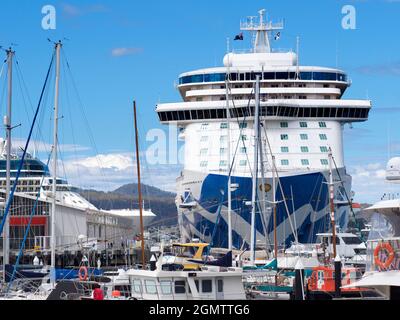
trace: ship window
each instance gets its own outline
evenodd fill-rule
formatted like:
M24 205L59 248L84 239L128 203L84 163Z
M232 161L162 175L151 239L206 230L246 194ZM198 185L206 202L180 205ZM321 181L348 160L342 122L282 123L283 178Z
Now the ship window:
M281 165L284 166L288 166L289 164L289 160L285 159L282 159L281 161Z
M303 140L308 140L308 135L306 134L300 134L300 139Z
M241 135L241 139L242 141L246 141L247 140L247 136L245 135Z
M224 129L228 128L228 123L221 123L220 125L220 129Z
M301 152L305 153L309 152L309 148L306 146L301 146Z
M185 281L175 281L175 294L185 294L186 292Z
M319 134L320 140L327 140L327 138L326 134Z
M172 294L172 289L171 282L166 280L161 280L160 282L160 286L162 294L168 295Z
M239 128L242 129L247 128L247 123L246 122L242 122L240 123L239 124Z
M325 146L320 146L320 151L324 153L327 152L328 152L328 148Z
M240 160L239 165L242 166L246 166L247 164L247 160Z
M240 153L245 154L246 154L247 150L247 148L245 147L241 147L240 149Z
M361 240L357 237L342 237L343 240L345 244L361 244Z
M282 153L286 153L289 152L289 148L286 146L282 147L281 146L281 151Z
M319 127L322 128L326 128L326 123L324 122L319 122Z
M309 165L309 160L307 159L301 159L301 164L304 165Z
M280 122L280 127L283 128L287 128L288 126L288 122Z
M200 163L200 167L204 167L202 168L207 167L208 163L208 161L201 161Z
M288 135L286 134L282 134L280 135L281 139L282 140L288 140Z
M220 167L226 167L227 165L227 161L225 160L221 160L220 163Z
M321 159L320 161L322 165L328 165L328 160L326 159Z
M303 128L307 128L307 122L300 122L300 127Z
M145 280L145 284L146 292L149 294L156 294L157 292L156 284L154 280Z
M204 293L208 293L212 292L212 280L202 280L202 292Z

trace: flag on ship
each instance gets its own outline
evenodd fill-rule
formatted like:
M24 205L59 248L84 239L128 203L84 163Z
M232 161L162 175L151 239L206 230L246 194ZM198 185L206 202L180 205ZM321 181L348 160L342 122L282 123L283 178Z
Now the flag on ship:
M241 34L236 35L234 39L235 40L243 40L243 33L239 33Z
M279 40L280 36L280 32L279 32L275 35L274 39L276 40Z

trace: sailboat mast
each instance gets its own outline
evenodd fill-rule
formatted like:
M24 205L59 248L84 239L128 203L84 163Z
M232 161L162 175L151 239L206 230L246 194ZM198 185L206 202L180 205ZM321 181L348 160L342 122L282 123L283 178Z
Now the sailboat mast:
M332 152L330 148L329 151L328 155L329 159L329 195L331 216L332 232L333 257L335 259L336 257L336 228L335 219L334 198L334 185L333 181L332 162Z
M256 201L257 188L258 166L258 150L259 142L258 144L259 134L259 107L260 101L259 103L260 81L260 75L256 75L255 103L254 128L254 160L253 169L252 192L252 201L251 224L251 233L250 256L251 262L254 266L255 254L255 244L256 238L255 219L255 215L257 206Z
M230 73L229 68L229 62L228 65L228 77L225 82L226 86L226 109L227 131L227 137L228 143L227 147L228 179L227 185L228 197L228 250L232 250L232 228L231 201L232 203L231 194L232 193L231 186L231 174L233 165L231 162L231 138L230 121L230 117L229 94L229 77Z
M58 135L58 116L59 94L60 63L60 53L62 45L60 41L55 45L56 55L56 67L55 88L54 111L53 151L53 157L52 170L53 174L52 189L52 199L51 226L51 265L50 280L52 285L54 286L56 280L55 265L56 255L55 257L56 247L56 240L55 236L56 222L56 187L57 171Z
M141 185L140 164L139 150L138 137L137 116L136 107L136 101L134 101L134 120L135 130L136 152L137 169L138 185L138 197L140 217L140 231L141 245L142 265L143 270L145 267L145 254L144 233L143 215L142 200Z
M272 183L273 203L273 223L274 249L274 257L276 260L278 256L278 252L277 231L277 213L276 192L276 168L275 157L276 156L272 155L272 167L273 165L272 172Z
M7 145L6 164L6 185L5 204L9 200L11 185L10 181L11 159L11 133L12 127L11 127L12 93L12 79L13 71L12 73L14 51L10 48L6 51L7 55L8 75L8 91L7 110L7 114L4 120L4 124L6 128L6 141ZM5 270L5 266L9 263L9 256L10 244L9 237L10 229L9 220L9 216L7 216L4 226L3 233L3 265L4 271L3 275L6 276Z

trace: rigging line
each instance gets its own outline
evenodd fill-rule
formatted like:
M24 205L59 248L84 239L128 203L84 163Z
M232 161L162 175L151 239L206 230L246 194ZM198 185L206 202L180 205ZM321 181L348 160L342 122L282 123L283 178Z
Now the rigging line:
M33 120L25 146L24 151L20 160L19 163L18 169L10 195L7 202L6 206L0 226L0 233L2 235L5 222L6 222L7 218L14 195L18 182L20 174L22 170L23 165L26 154L32 134L34 126L36 122L37 116L39 112L44 92L47 85L49 76L54 59L54 51L51 60L43 86L39 100L36 112Z
M42 189L45 178L45 176L42 176L40 186L38 190L34 204L31 211L28 224L27 224L23 240L21 244L20 248L15 265L14 264L13 272L11 276L10 280L6 289L7 293L9 289L15 276L16 271L19 265L20 260L25 247L25 244L30 231L33 218L35 214L40 195L41 189ZM50 160L53 150L50 151L47 162L47 167L49 164Z
M354 212L352 204L353 204L351 199L349 197L347 193L346 189L344 185L343 178L342 180L341 175L338 168L336 164L335 158L332 155L332 159L337 173L342 186L344 190L345 195L348 202L349 208L350 206L350 211L352 212L354 219L356 219L355 212ZM360 228L357 222L357 227L359 230L360 232Z
M80 97L70 66L64 49L62 47L63 56L66 61L66 63L69 73L73 87L77 96L78 102L81 108L80 107L81 114L82 112L84 123L85 121L87 131L92 144L95 150L96 155L99 155L98 149L91 129L90 124L86 115L84 105L81 98ZM103 183L106 185L110 186L110 185L107 181L103 168L102 164L98 156L95 156L96 161L98 164L101 178Z
M29 103L28 104L30 107L33 115L34 111L33 104L29 94L29 91L26 84L20 65L18 58L15 61L16 68L17 72L17 77L21 92L23 96L24 102L25 106L26 105L25 98L25 96ZM46 144L44 142L44 137L40 125L37 126L38 133L35 137L39 136L40 140L44 145L44 147L47 153L51 151L50 150L46 150L47 148ZM37 142L39 145L40 143L39 141L35 141L35 146ZM47 98L43 100L46 102ZM25 91L25 95L24 94L24 89ZM38 149L38 147L35 148Z
M275 172L277 178L281 193L283 202L284 202L285 207L292 233L294 236L296 243L298 243L298 239L294 230L294 228L291 219L288 206L286 200L285 194L283 190L282 184L280 180L279 174L276 166L275 161L272 161L272 168ZM273 156L272 148L271 147L267 133L266 128L266 126L263 126L263 128L267 143L271 156Z

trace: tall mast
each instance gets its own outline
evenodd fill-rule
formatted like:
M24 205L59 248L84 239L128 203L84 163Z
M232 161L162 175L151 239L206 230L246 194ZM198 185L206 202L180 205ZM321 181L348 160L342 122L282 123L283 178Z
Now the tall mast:
M228 250L232 250L233 245L232 244L232 228L231 201L232 203L231 194L232 193L231 186L231 175L233 164L231 164L231 141L230 118L229 94L229 78L230 74L229 61L228 62L227 77L225 81L226 89L226 109L227 131L227 137L228 143L227 150L228 158L227 156L228 170L228 183L227 187L228 195ZM229 44L228 46L228 55L229 53ZM229 60L229 54L228 57Z
M254 134L255 138L254 145L254 160L253 169L252 192L252 201L251 224L251 242L250 246L251 256L250 255L251 262L254 266L255 254L255 244L256 238L255 219L255 215L257 206L256 201L257 186L258 168L258 150L259 142L258 144L259 134L259 103L260 79L260 75L256 75L255 105L254 126Z
M278 256L278 252L277 231L277 213L276 192L276 170L275 157L276 156L272 155L272 163L273 167L272 176L272 184L273 204L273 224L274 230L273 228L274 242L274 257L276 260Z
M56 279L55 267L56 254L56 240L55 236L56 222L56 188L57 172L58 134L58 117L59 95L59 89L60 67L60 53L62 44L59 40L59 42L55 44L56 56L56 68L55 87L54 110L53 147L53 164L52 172L53 170L52 185L52 201L51 224L51 262L50 281L54 288Z
M335 219L334 198L334 185L333 181L332 164L332 151L330 147L329 150L329 154L328 152L329 162L329 188L330 208L331 214L332 234L333 255L333 258L336 258L336 228Z
M10 177L11 149L11 132L12 128L11 124L12 96L12 77L13 57L15 52L10 48L5 52L7 53L8 75L8 93L7 110L7 114L4 119L4 123L6 128L6 141L7 145L6 164L6 186L5 203L7 203L10 195L10 189L11 185L10 181ZM9 222L9 215L8 215L5 222L3 232L3 274L5 279L6 275L5 268L6 264L9 264L9 248L10 250L9 233L10 229Z
M136 152L137 167L138 187L138 195L139 199L138 200L139 204L140 220L141 247L142 263L142 267L144 270L145 266L145 254L144 235L143 214L142 209L143 211L142 204L141 182L140 167L139 149L138 138L137 118L136 105L136 101L134 101L134 118L135 130Z

